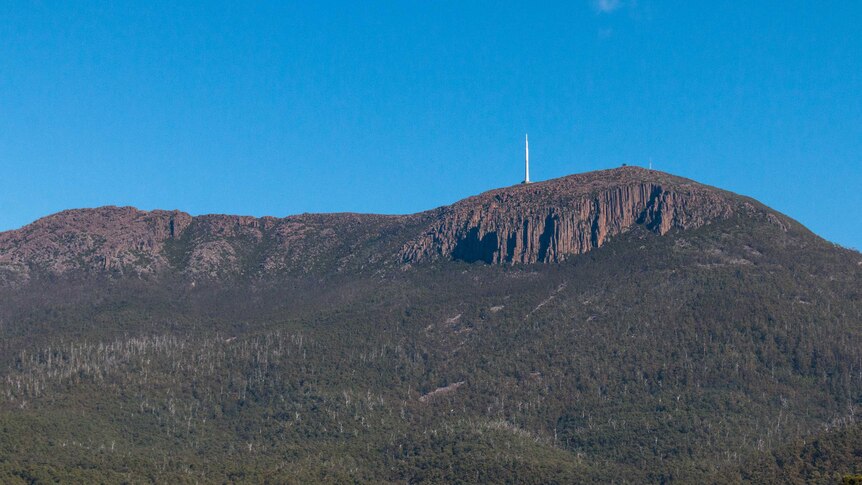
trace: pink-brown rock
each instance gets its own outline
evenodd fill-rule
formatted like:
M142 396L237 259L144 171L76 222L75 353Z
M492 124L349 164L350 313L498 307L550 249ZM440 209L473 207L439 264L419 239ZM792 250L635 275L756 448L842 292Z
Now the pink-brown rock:
M219 215L192 216L178 211L142 211L129 207L106 207L65 211L39 220L19 230L0 233L0 283L24 282L36 273L63 274L74 271L105 272L120 275L150 275L169 270L198 278L214 278L237 274L268 275L283 272L308 272L320 267L335 272L350 267L359 270L376 264L419 263L440 258L501 264L558 262L602 246L609 240L639 224L661 236L671 230L696 228L731 216L742 207L754 207L735 195L674 176L632 166L493 190L432 211L402 216L359 214L303 214L284 218Z
M406 244L401 251L402 260L411 263L443 258L500 263L558 262L602 246L611 238L639 224L658 234L664 235L673 228L684 229L695 228L733 214L736 203L730 194L688 180L662 173L634 167L617 169L570 176L554 180L493 190L438 210L439 214L422 235Z

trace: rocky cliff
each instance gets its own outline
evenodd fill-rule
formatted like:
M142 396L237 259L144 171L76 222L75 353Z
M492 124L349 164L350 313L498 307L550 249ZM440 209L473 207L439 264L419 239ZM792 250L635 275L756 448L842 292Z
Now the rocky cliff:
M400 254L404 261L411 262L447 258L471 262L512 263L557 262L602 246L611 238L639 224L661 236L673 229L695 228L730 216L741 207L752 211L753 206L728 193L684 179L659 172L633 167L570 176L549 181L494 190L441 209L422 235L404 246Z

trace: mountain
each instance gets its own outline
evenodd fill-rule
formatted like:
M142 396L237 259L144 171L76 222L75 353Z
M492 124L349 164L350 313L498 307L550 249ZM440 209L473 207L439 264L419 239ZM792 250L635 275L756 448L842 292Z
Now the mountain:
M862 255L819 238L797 222L749 198L656 171L625 167L493 190L448 206L412 215L306 214L283 218L205 215L111 207L64 211L0 236L0 481L7 482L385 482L648 482L833 481L862 471L862 432L855 418L862 403Z
M65 211L40 220L20 230L0 234L0 265L8 281L26 281L33 272L59 275L74 271L148 275L169 271L213 277L231 275L272 276L284 272L357 269L376 263L390 264L397 259L411 264L437 259L507 263L559 262L602 246L607 241L639 225L661 236L672 229L692 229L736 215L764 216L781 227L784 219L752 201L670 175L631 166L490 191L447 207L408 216L386 216L355 214L307 214L285 218L214 215L194 217L179 211L140 211L127 206ZM392 245L402 245L396 253Z

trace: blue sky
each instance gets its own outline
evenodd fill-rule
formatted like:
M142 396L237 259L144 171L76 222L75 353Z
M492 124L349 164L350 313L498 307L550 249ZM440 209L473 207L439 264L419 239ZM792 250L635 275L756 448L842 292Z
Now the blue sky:
M656 168L754 197L802 222L822 236L846 246L862 249L862 2L586 0L563 2L371 2L3 2L0 10L0 230L12 229L62 209L112 204L211 213L266 215L340 211L406 213L432 208L492 188L514 184L522 179L523 133L530 133L532 177L538 180L629 163L646 165L651 157Z

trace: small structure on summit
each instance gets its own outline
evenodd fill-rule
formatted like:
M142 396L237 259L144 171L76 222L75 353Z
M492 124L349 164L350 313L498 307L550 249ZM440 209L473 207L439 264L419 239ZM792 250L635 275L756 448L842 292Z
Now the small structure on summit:
M531 183L529 175L529 153L528 134L525 134L525 180L521 183L527 184Z

